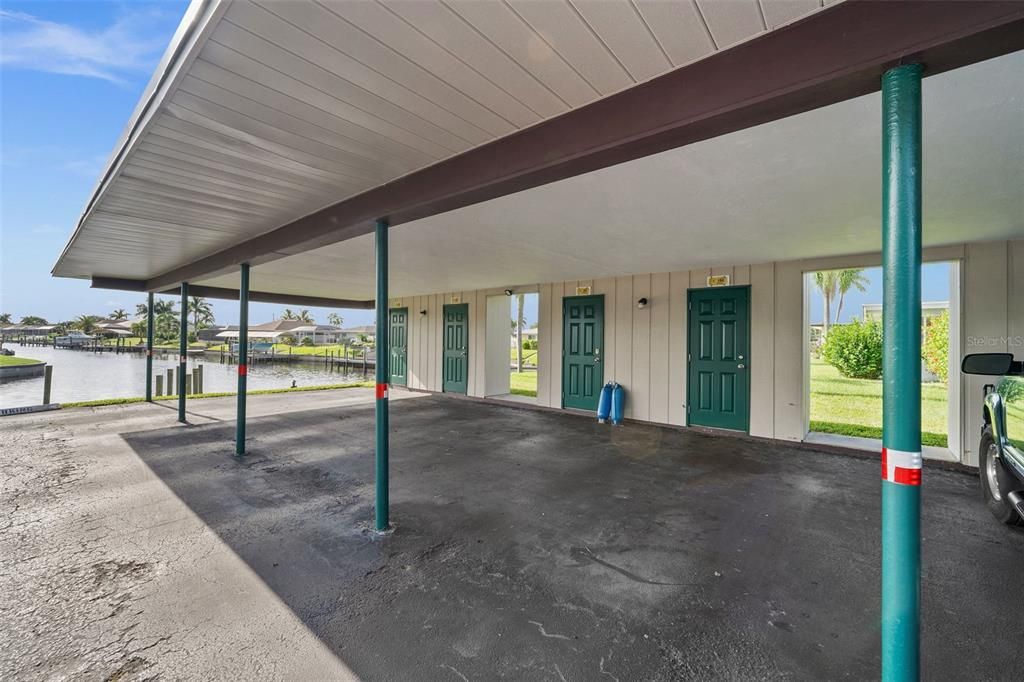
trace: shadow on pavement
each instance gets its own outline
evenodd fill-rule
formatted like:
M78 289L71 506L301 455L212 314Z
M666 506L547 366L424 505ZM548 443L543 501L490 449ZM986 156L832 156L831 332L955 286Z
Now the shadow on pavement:
M373 407L363 406L290 413L250 420L250 456L233 459L233 422L124 434L134 451L348 666L366 679L709 679L878 677L879 481L877 462L652 426L608 427L579 417L431 396L392 404L391 500L397 532L384 538L373 534ZM927 470L925 479L923 675L942 678L1002 678L1013 665L1012 643L1024 637L1018 615L1008 613L1006 585L1024 584L1023 538L994 523L977 497L975 480L961 473Z

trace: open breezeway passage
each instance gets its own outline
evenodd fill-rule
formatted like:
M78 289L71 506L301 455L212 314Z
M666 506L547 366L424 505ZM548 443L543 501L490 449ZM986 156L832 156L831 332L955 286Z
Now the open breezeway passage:
M573 415L393 391L392 519L399 531L389 537L373 535L373 392L367 388L250 398L250 457L233 459L234 400L227 398L191 402L187 426L175 425L173 408L143 404L5 418L0 424L4 445L4 522L0 537L0 601L4 613L0 673L5 680L79 676L250 678L477 679L628 680L876 677L879 663L879 491L877 459L859 459L753 440L715 438L691 431L637 424L613 428ZM1007 609L1006 586L1024 582L1024 534L992 522L978 495L975 476L926 467L922 499L922 676L928 679L1005 679L1019 662L1011 646L991 646L994 632L1009 643L1024 639L1021 625Z

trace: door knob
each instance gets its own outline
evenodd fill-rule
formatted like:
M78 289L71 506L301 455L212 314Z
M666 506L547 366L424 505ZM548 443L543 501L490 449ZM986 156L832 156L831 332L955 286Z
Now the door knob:
M737 368L742 369L746 368L745 367L745 364L741 364L743 363L737 365Z
M600 362L600 357L595 357L594 360L595 364L596 363Z

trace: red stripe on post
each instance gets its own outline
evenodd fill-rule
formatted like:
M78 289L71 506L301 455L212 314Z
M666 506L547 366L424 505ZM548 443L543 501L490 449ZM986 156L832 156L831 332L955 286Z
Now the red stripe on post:
M376 399L386 399L388 396L388 383L377 383L376 386Z
M883 446L881 454L881 471L883 480L899 484L919 486L922 480L921 469L922 462L920 453L899 451L891 451Z
M921 469L911 469L899 467L895 467L894 476L894 482L906 485L919 486L921 483Z
M247 374L247 365L241 364L238 367L238 375L241 376L246 376Z

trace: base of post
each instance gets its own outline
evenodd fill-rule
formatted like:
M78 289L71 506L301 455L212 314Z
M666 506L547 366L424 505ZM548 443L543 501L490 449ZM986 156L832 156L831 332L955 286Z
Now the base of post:
M393 522L388 525L387 529L381 530L374 528L372 532L376 535L381 536L389 536L395 533L397 526Z

